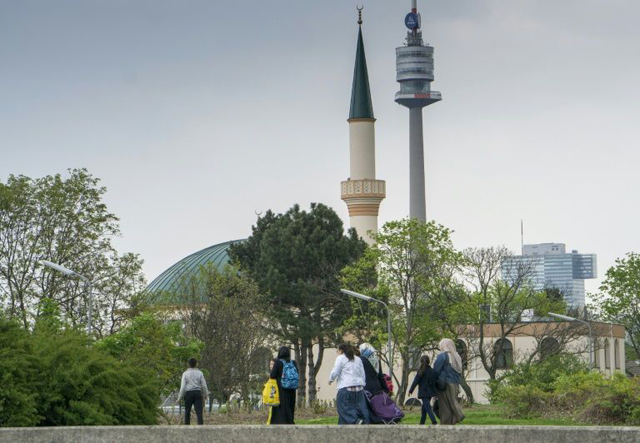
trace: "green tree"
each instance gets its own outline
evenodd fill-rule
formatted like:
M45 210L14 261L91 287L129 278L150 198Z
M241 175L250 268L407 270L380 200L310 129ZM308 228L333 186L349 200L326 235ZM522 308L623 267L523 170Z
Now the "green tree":
M106 337L97 343L97 347L107 352L118 360L138 367L142 367L154 374L158 385L162 393L166 394L179 388L182 373L185 369L187 360L191 357L199 358L202 349L204 344L197 339L185 337L180 321L164 321L153 314L147 312L133 318L129 324L121 330Z
M402 362L400 375L393 373L398 387L397 394L399 403L403 403L409 384L409 374L415 369L420 356L424 351L434 349L445 331L441 313L445 307L439 305L438 295L450 292L457 286L456 273L461 256L454 248L450 238L451 230L433 222L421 223L413 219L387 222L377 234L372 235L376 244L356 264L343 271L345 282L357 291L388 300L392 311L393 343L396 350L393 360L399 355ZM371 320L369 315L361 316L357 313L349 319L356 329L351 331L358 336L358 329L375 325L374 333L383 338L382 329L386 330L386 316L380 316L377 323ZM385 341L378 339L381 346ZM387 351L386 360L390 358Z
M70 268L95 282L94 302L97 308L95 317L96 333L100 335L112 332L122 325L120 312L144 285L140 258L132 253L120 257L111 245L111 238L119 233L117 216L110 213L102 200L107 189L99 186L99 180L83 169L70 170L67 178L58 174L35 179L23 176L10 175L5 183L0 182L0 305L12 317L18 318L26 328L37 315L37 308L42 298L51 298L59 304L63 318L73 325L85 325L87 320L88 293L86 285L81 280L63 275L39 264L43 260L48 260Z
M625 258L617 259L615 265L607 271L605 279L600 288L601 292L598 297L605 320L619 323L625 326L630 344L636 355L640 355L640 254L631 252L627 254Z
M308 373L308 402L316 399L316 375L322 364L325 347L336 339L336 330L349 314L350 304L340 293L340 271L361 256L366 246L353 229L345 236L343 223L332 209L322 204L313 203L309 211L301 210L297 204L285 213L277 215L270 211L260 218L252 229L252 235L244 242L233 246L230 251L233 261L257 283L262 293L267 294L268 318L273 320L271 332L285 343L293 343L300 370L299 402L304 404L306 399L305 387ZM314 345L317 345L318 355L314 355Z

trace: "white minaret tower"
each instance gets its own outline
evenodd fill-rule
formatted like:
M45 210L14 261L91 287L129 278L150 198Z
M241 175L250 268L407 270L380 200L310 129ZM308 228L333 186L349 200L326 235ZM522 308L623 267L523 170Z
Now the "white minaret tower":
M373 239L368 235L370 231L376 234L378 226L378 213L380 204L386 195L385 182L381 180L376 180L375 169L375 120L373 112L361 26L362 22L361 13L362 8L359 8L359 28L356 57L352 88L350 112L348 121L350 136L350 176L348 180L341 182L341 196L347 205L349 210L351 227L356 229L359 236L369 244L373 244Z
M406 46L396 48L396 60L397 80L400 84L400 91L396 94L395 101L399 104L409 108L410 116L410 218L414 218L426 223L425 182L422 108L442 100L440 92L431 90L431 83L434 79L434 72L433 47L423 44L420 17L417 11L417 0L412 0L412 10L405 18L405 24L409 29L406 40Z

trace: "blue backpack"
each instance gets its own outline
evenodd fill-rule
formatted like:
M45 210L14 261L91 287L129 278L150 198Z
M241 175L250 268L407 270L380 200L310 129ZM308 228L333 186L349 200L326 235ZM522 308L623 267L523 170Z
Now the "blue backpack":
M298 389L299 377L298 371L292 361L288 361L280 360L283 364L283 368L281 380L281 384L282 388L289 389Z

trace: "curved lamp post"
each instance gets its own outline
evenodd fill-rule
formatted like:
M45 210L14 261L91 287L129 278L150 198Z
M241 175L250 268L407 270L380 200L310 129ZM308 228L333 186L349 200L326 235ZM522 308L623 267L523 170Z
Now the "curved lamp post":
M587 326L589 333L589 369L593 369L593 342L591 325L587 321L572 317L560 314L554 313L548 313L549 316L566 321L573 322L579 322L584 324Z
M92 284L90 280L86 277L74 271L63 266L43 259L40 263L45 266L55 270L69 276L74 276L79 278L83 280L88 288L88 318L87 331L90 336L92 332L92 302L93 304L92 295Z
M388 339L389 365L389 376L393 381L393 350L391 342L391 336L392 332L391 325L391 320L390 311L388 305L382 301L366 295L345 289L341 289L341 292L347 295L369 302L377 302L381 304L386 308L387 312L387 325Z

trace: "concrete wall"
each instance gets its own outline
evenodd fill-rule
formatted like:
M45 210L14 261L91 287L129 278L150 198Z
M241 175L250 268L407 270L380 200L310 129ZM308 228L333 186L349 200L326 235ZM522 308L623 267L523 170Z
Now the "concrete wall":
M431 426L393 426L209 426L89 427L27 428L0 428L0 442L13 443L105 443L109 442L164 443L200 442L225 443L258 442L262 443L305 442L375 443L436 441L440 443L458 443L462 442L483 443L507 442L512 443L527 443L551 441L555 443L600 443L604 442L635 443L640 442L640 428L618 427L548 427L504 426Z

